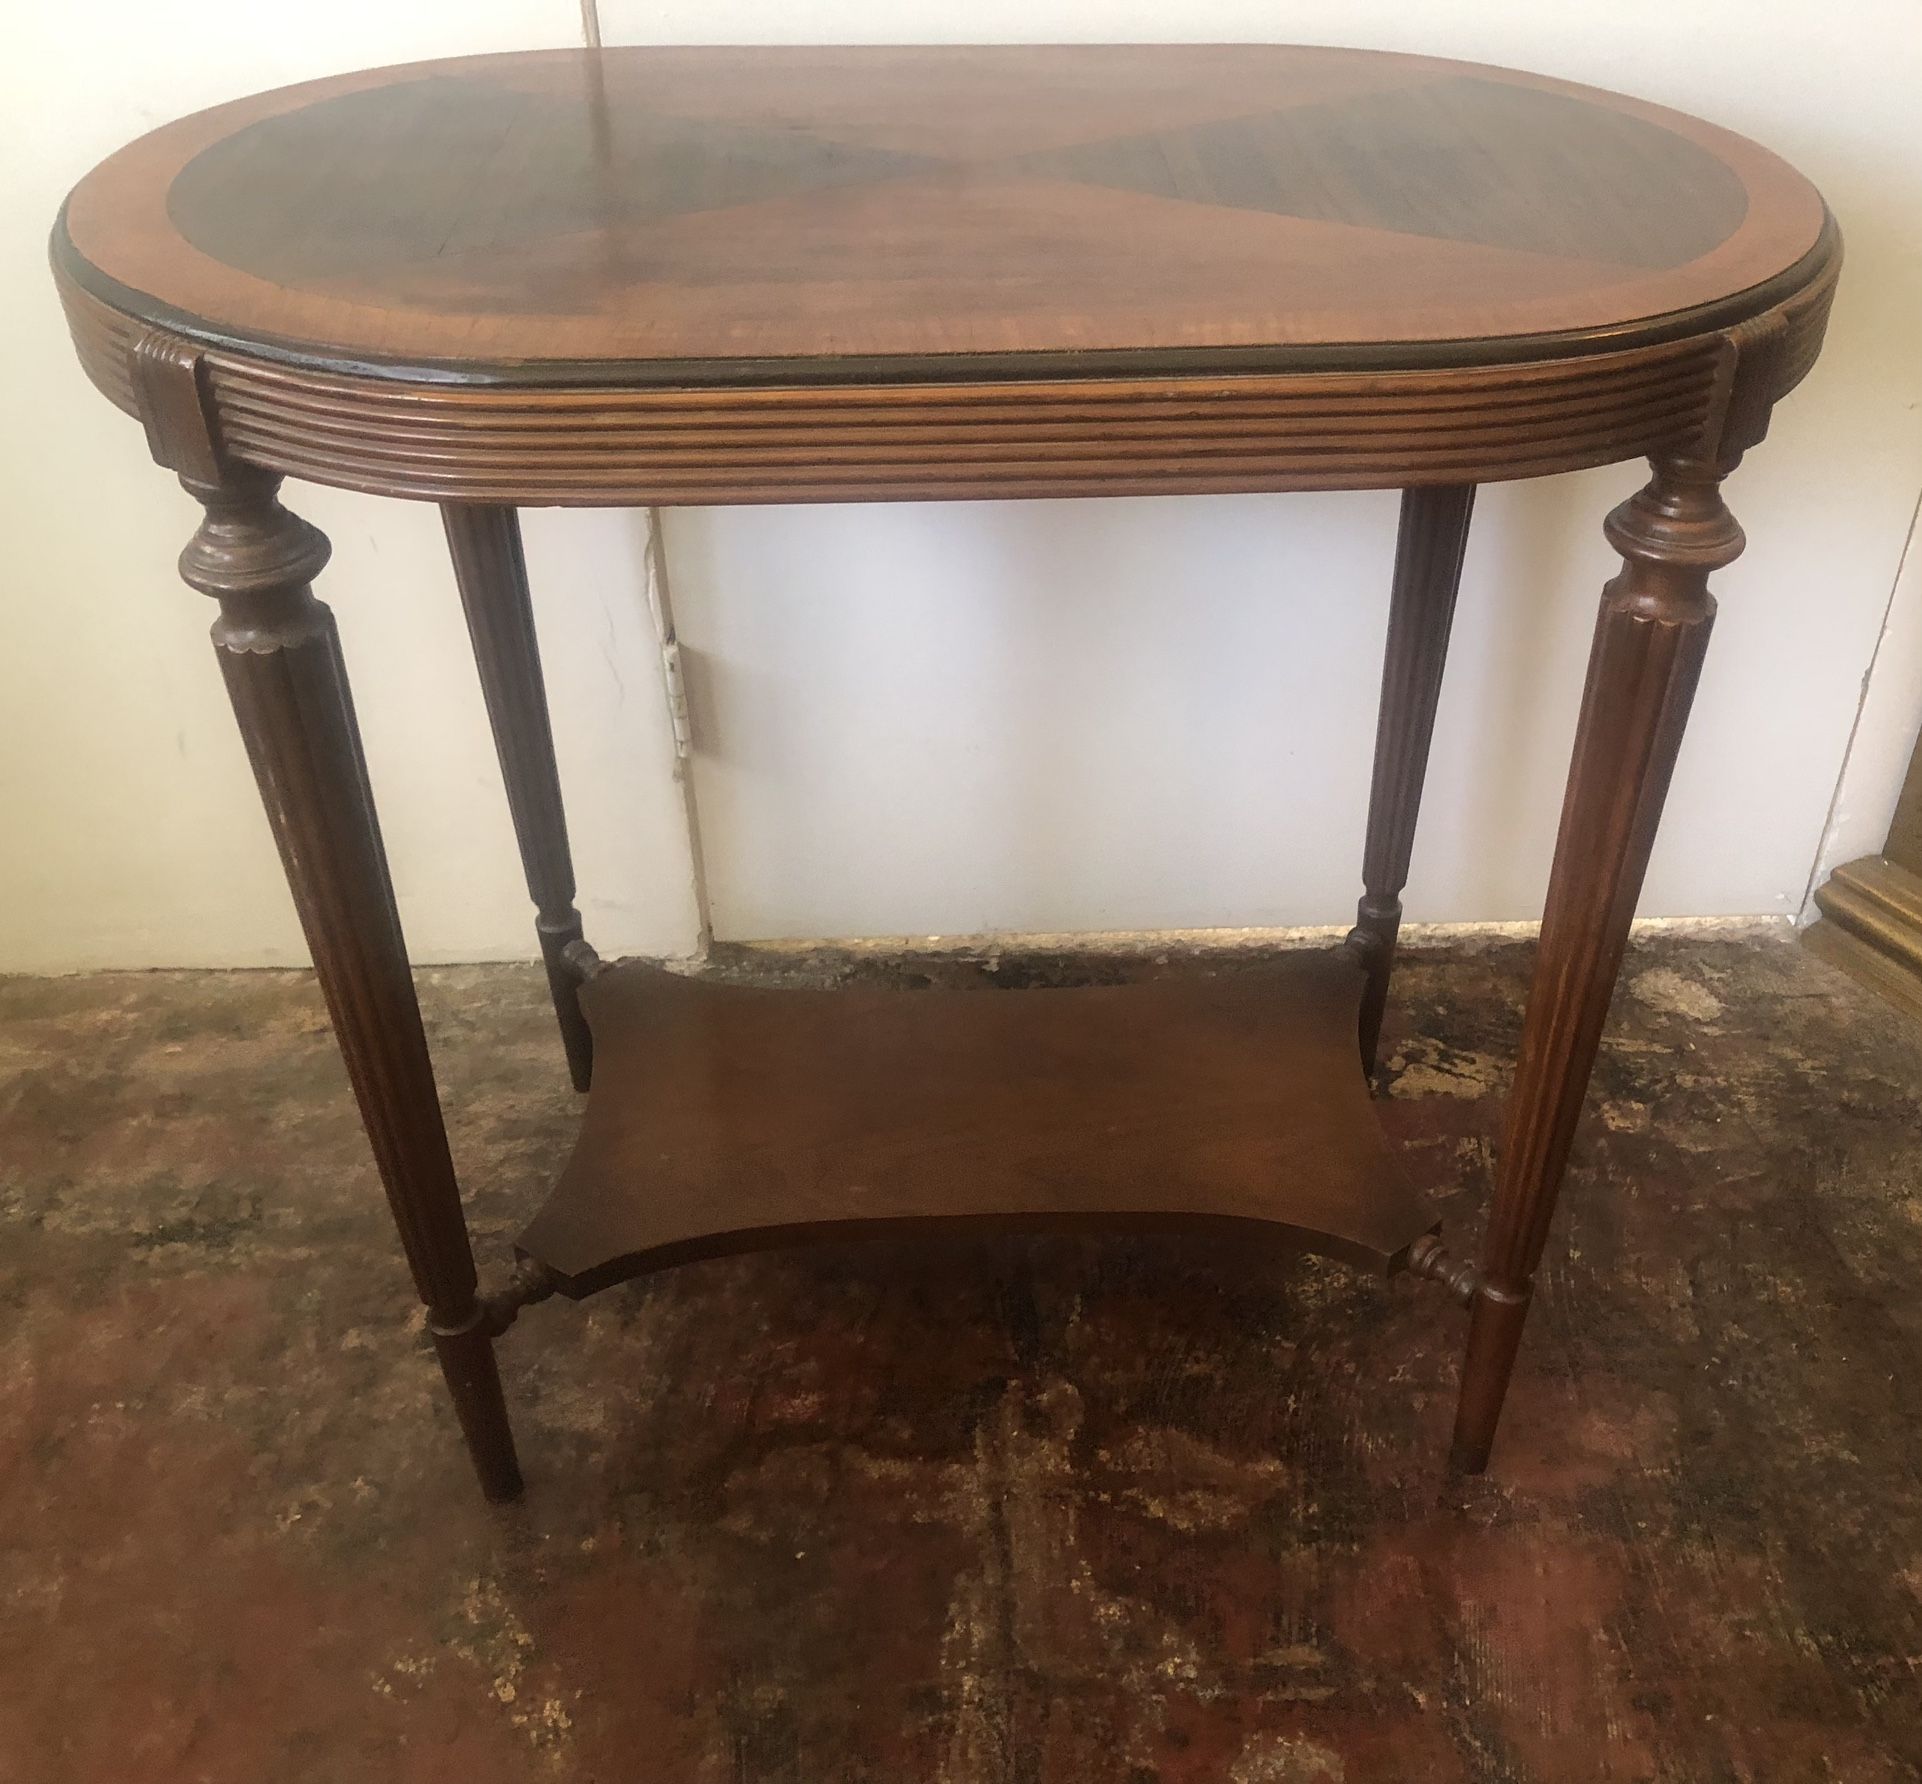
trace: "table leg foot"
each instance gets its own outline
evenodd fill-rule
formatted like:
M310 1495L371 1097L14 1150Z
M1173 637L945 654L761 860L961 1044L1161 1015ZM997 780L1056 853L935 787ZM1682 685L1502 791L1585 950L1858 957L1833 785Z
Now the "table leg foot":
M493 1503L507 1502L522 1496L523 1482L509 1423L492 1340L482 1311L478 1306L466 1328L447 1332L429 1325L438 1358L484 1496Z
M1529 1297L1482 1287L1473 1303L1468 1346L1464 1362L1459 1402L1450 1460L1459 1473L1480 1473L1486 1467L1525 1321Z

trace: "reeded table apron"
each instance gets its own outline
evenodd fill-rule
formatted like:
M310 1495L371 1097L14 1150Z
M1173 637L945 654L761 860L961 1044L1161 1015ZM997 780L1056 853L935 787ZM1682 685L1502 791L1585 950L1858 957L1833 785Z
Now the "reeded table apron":
M1719 486L1817 356L1840 251L1819 194L1776 156L1723 129L1641 102L1511 71L1380 53L1264 46L652 50L496 55L354 74L245 99L158 129L102 163L73 193L54 232L53 261L83 366L207 510L180 569L220 606L213 638L445 1375L485 1492L504 1499L522 1486L492 1347L520 1308L702 1255L906 1227L1216 1229L1428 1278L1471 1311L1454 1457L1485 1465L1714 609L1706 580L1743 547ZM582 936L516 515L523 508L1337 489L1403 490L1358 923L1340 951L1302 955L1257 978L1003 992L752 989L600 960ZM1478 1251L1450 1248L1377 1127L1368 1092L1475 486L1643 457L1654 475L1604 523L1624 567L1603 590L1492 1212ZM328 542L276 500L285 475L441 506L570 1064L587 1104L578 1144L496 1285L482 1288L466 1230L333 620L311 591Z

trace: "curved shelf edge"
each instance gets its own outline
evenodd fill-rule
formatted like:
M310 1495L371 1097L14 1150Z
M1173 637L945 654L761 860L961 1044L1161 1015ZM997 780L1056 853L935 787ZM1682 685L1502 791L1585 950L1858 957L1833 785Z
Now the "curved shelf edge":
M578 1298L628 1278L689 1261L806 1243L959 1232L1215 1232L1276 1250L1308 1250L1386 1274L1403 1266L1411 1243L1438 1226L1382 1134L1359 1066L1356 1027L1362 979L1349 953L1306 953L1257 971L1085 987L1003 990L781 989L686 977L634 962L599 975L582 996L596 1039L596 1076L576 1150L516 1249L552 1272L561 1293Z

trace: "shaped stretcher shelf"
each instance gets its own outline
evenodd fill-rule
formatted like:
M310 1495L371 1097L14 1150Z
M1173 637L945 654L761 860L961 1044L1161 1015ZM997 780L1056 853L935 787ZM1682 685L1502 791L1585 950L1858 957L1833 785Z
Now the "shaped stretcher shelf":
M684 977L639 962L607 969L582 989L595 1044L594 1080L577 1146L548 1201L519 1239L519 1251L554 1272L564 1293L576 1296L678 1261L801 1242L934 1229L1225 1230L1284 1248L1310 1249L1386 1272L1437 1222L1404 1177L1379 1127L1358 1062L1357 1023L1362 976L1350 955L1293 956L1270 971L1103 986L1011 990L783 989Z

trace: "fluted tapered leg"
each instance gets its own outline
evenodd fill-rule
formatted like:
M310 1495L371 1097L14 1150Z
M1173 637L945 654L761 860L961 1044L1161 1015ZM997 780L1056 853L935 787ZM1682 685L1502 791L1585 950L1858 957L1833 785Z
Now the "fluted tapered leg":
M517 514L511 507L450 503L442 506L444 524L495 741L528 889L537 911L536 928L575 1090L586 1092L592 1071L592 1039L578 1001L579 977L564 958L569 945L582 940L582 919L574 903L575 883Z
M278 478L238 469L218 484L186 481L207 515L180 561L185 580L221 603L212 637L403 1246L484 1492L497 1500L519 1493L520 1477L469 1242L333 617L308 586L328 557L326 538L277 503Z
M1610 515L1606 531L1625 563L1604 591L1587 676L1476 1301L1454 1436L1454 1462L1469 1472L1486 1466L1538 1267L1715 612L1707 576L1739 555L1743 535L1721 501L1718 470L1688 461L1664 461L1647 487Z
M1364 892L1349 943L1360 951L1368 976L1362 1002L1359 1041L1364 1072L1373 1073L1402 912L1400 897L1407 877L1475 493L1473 485L1409 489L1403 493L1387 638L1364 860Z

